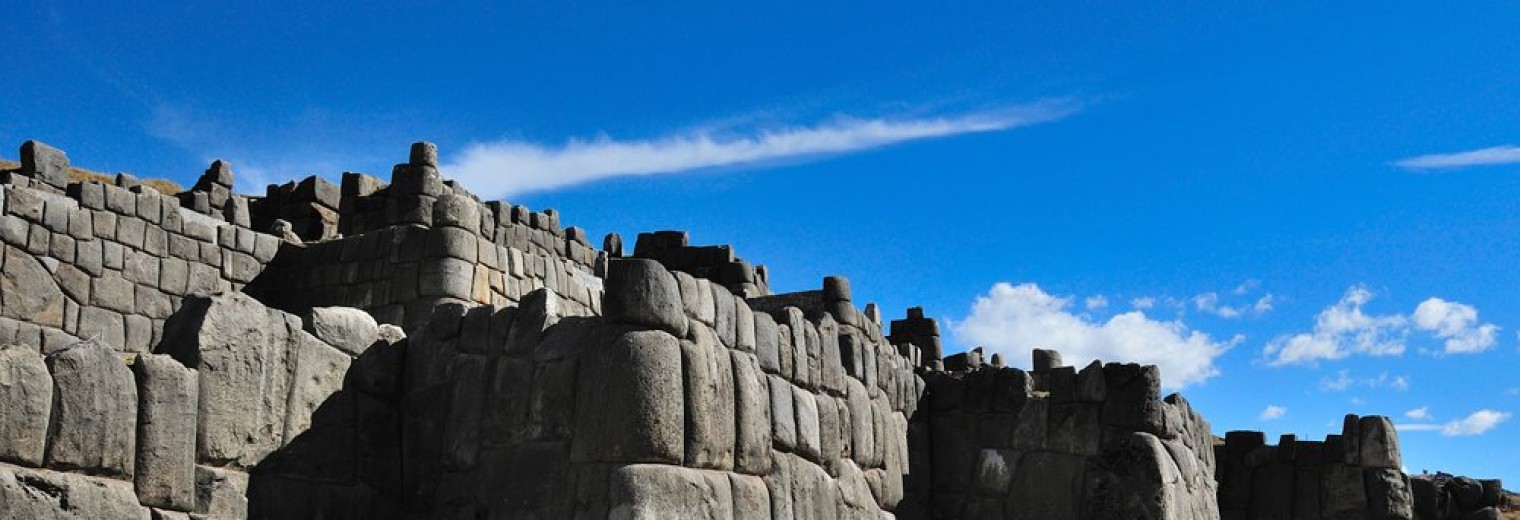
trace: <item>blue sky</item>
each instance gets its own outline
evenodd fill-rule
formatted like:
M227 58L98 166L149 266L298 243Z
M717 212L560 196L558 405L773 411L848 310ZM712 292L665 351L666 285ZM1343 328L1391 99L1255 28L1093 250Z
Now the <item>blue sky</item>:
M447 175L462 179L482 196L562 210L564 222L601 233L687 228L698 243L735 243L742 256L769 265L778 290L812 289L828 273L851 276L858 301L878 301L893 317L915 304L941 319L951 351L981 344L1009 353L1019 365L1034 344L1059 347L1071 357L1154 362L1211 419L1217 433L1248 428L1315 438L1338 429L1342 413L1387 414L1402 424L1406 466L1520 480L1514 413L1520 409L1520 269L1520 115L1520 7L1502 3L1414 6L1379 3L1136 6L1128 3L783 5L537 3L440 7L260 3L237 6L28 2L10 7L12 29L1 34L0 142L39 139L64 148L81 167L172 178L188 185L212 158L230 159L244 191L269 181L352 170L385 175L415 139L439 143Z

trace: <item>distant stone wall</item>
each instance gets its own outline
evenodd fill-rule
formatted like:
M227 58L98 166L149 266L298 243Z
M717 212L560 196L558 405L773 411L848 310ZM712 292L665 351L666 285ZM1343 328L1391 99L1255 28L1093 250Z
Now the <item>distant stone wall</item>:
M1433 474L1411 475L1409 480L1413 499L1414 520L1440 520L1501 519L1500 509L1511 505L1507 503L1502 481L1495 479L1480 480L1467 477L1458 477L1442 473Z
M1079 519L1141 518L1164 519L1217 519L1210 427L1178 394L1161 399L1156 367L1094 362L1079 372L1068 366L1043 366L1035 373L982 363L979 350L945 362L954 370L928 372L924 407L909 426L913 468L927 467L927 472L914 471L910 479L909 497L897 515L902 518Z
M179 201L119 176L120 186L89 181L60 187L41 181L56 174L42 171L12 171L0 175L0 240L3 244L0 273L0 341L37 346L49 352L84 339L95 340L121 352L146 352L161 339L164 321L189 294L239 290L258 276L280 248L280 239L232 222L180 207ZM35 154L62 157L62 153L39 144L25 147ZM51 161L51 168L68 167L65 158Z
M1277 445L1266 444L1264 434L1253 431L1232 431L1227 433L1223 444L1215 447L1218 463L1219 501L1223 519L1282 518L1335 520L1346 519L1413 519L1413 499L1408 478L1403 472L1397 434L1388 417L1346 415L1341 435L1328 435L1324 441L1298 441L1294 435L1283 435Z

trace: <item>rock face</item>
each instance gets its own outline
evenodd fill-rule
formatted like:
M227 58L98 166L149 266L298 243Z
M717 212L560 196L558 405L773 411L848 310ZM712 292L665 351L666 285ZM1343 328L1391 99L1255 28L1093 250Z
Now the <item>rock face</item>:
M1421 487L1411 487L1409 479L1397 468L1401 465L1397 435L1389 419L1381 416L1360 417L1350 414L1344 418L1342 435L1330 435L1322 442L1297 441L1293 436L1286 436L1275 446L1266 444L1260 432L1229 432L1223 446L1215 449L1219 459L1220 504L1225 516L1250 514L1259 517L1278 517L1289 513L1301 517L1332 519L1414 519Z
M195 506L195 436L198 396L197 374L166 355L146 355L138 358L133 368L138 388L138 422L135 484L139 501L145 505L183 511L189 510Z

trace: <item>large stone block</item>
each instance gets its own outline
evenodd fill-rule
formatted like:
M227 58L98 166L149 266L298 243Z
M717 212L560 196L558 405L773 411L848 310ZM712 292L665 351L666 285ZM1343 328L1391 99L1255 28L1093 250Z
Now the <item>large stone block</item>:
M685 404L679 340L664 331L638 331L622 334L596 356L587 360L580 373L576 407L576 422L572 445L572 459L579 462L645 462L680 464L684 458L684 418Z
M196 504L193 512L208 518L224 518L233 519L248 518L248 476L243 473L226 469L203 466L196 466Z
M0 465L0 517L21 520L73 520L96 519L147 520L151 518L149 509L139 505L129 483L111 479L90 477L75 474Z
M755 349L758 362L763 371L769 374L777 374L781 372L780 350L780 332L777 324L771 315L761 312L753 313L755 334Z
M1364 470L1368 520L1414 520L1413 496L1405 476L1399 468L1380 468ZM1362 432L1366 433L1366 421Z
M1361 520L1367 518L1367 498L1362 468L1336 463L1324 465L1321 475L1321 512L1323 520Z
M761 369L755 355L733 350L731 356L733 365L735 408L735 469L739 472L754 475L763 475L771 469L770 451L772 431L770 397L767 377Z
M1366 468L1397 469L1402 469L1402 463L1397 434L1392 422L1387 416L1367 416L1360 418L1358 430L1360 437L1359 456L1362 466Z
M352 360L348 355L320 341L303 331L295 331L290 336L291 381L284 425L284 441L288 442L310 429L317 411L336 393L341 389Z
M675 277L656 261L641 259L620 259L609 264L603 296L603 314L609 322L637 324L665 331L679 337L686 336L687 325L683 310L680 288L677 284Z
M5 410L0 416L0 461L11 462L31 466L40 466L43 462L44 450L53 399L53 384L46 365L35 346L10 345L0 347L0 409Z
M877 457L875 450L876 445L874 423L874 412L867 389L859 380L851 378L846 382L849 388L847 394L847 402L850 431L850 448L853 459L862 466L869 466ZM842 413L842 418L847 415Z
M735 398L733 362L725 348L718 344L718 338L703 325L696 325L692 332L693 339L681 341L682 360L685 394L685 466L726 470L733 468L735 440Z
M1030 452L1021 458L1013 480L1004 517L1011 520L1039 520L1069 518L1077 518L1083 483L1083 459L1077 456L1048 452ZM1157 518L1161 517L1133 516L1137 518ZM1114 517L1096 516L1092 518L1120 518Z
M813 394L801 388L793 387L792 391L794 403L793 408L796 415L797 443L797 452L810 460L816 462L821 460L820 429L816 398Z
M732 495L734 520L771 520L771 499L769 491L761 477L747 475L729 474Z
M313 307L303 319L303 325L307 331L320 340L352 355L360 355L378 340L379 326L375 319L368 313L359 309L347 307Z
M713 326L722 345L729 348L736 348L737 338L737 327L736 322L737 316L735 308L736 298L723 286L715 283L708 285L712 293L712 299L714 303L715 314Z
M54 405L45 460L48 467L115 476L131 476L134 470L138 396L132 373L117 353L100 344L84 342L50 354L46 361L54 382Z
M268 309L248 295L241 293L224 293L210 296L187 297L179 311L166 322L164 337L158 348L186 366L197 370L200 396L197 429L198 462L218 464L234 463L249 468L283 444L287 404L290 394L290 340L292 329L299 333L299 321L293 316Z
M1124 364L1110 363L1104 367L1107 395L1102 414L1103 425L1123 430L1159 434L1164 430L1164 417L1160 391L1160 371L1153 365Z
M138 388L138 419L135 486L139 501L146 505L184 511L191 510L195 504L195 433L198 402L198 374L166 355L140 355L133 366Z
M23 143L20 149L21 173L34 178L48 185L58 188L64 188L68 183L69 160L63 151L38 141L30 140Z
M4 269L0 271L0 315L54 328L63 326L65 296L51 274L36 258L22 250L12 247L4 247ZM133 298L129 290L124 297L130 302Z
M780 376L768 375L768 387L770 399L772 426L772 441L777 448L789 451L796 449L798 441L794 399L792 390L793 386Z
M688 519L729 519L734 517L732 487L727 474L673 466L637 464L616 468L611 475L608 519L613 520L660 520L677 518Z

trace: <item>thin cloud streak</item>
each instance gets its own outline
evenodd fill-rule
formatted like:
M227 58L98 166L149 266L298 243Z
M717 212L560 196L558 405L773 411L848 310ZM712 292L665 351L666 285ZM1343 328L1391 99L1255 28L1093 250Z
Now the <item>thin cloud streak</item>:
M1520 163L1520 147L1508 145L1492 147L1453 153L1423 155L1400 160L1393 163L1396 167L1418 170L1451 169L1475 166L1509 164Z
M943 117L893 119L841 117L823 124L758 131L750 135L729 136L701 130L649 140L622 141L603 136L588 140L572 139L560 147L509 140L471 144L444 165L444 173L492 197L555 189L607 178L684 172L719 167L744 166L784 160L796 160L872 149L915 140L1012 129L1061 119L1077 112L1082 107L1070 100L1053 100L994 111Z

